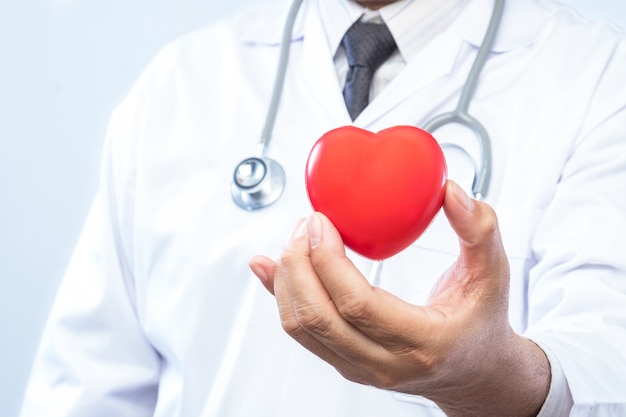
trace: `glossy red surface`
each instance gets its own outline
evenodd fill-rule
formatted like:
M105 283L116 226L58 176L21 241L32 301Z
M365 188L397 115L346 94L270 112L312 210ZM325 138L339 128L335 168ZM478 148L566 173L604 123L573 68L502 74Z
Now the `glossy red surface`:
M447 170L443 152L434 138L427 132L413 126L396 126L376 133L350 126L346 126L327 132L313 146L306 165L306 187L313 209L326 215L338 229L346 245L359 254L375 260L383 260L401 251L412 243L424 232L440 209L443 202Z

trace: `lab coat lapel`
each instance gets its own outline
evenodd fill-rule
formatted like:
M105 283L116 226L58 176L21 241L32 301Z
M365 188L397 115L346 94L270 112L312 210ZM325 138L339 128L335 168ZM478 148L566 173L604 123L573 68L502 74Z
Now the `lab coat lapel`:
M366 128L381 119L394 108L420 89L432 82L445 76L451 72L462 40L455 30L449 29L434 40L416 56L408 62L406 66L391 82L368 106L355 121L357 125Z
M388 112L425 85L450 73L453 67L463 37L456 28L451 28L430 44L416 57L406 67L369 105L354 122L355 125L366 128L385 116ZM320 107L325 109L325 113L333 122L337 126L352 124L346 108L333 60L333 53L329 49L314 1L310 2L306 11L307 15L304 34L302 55L297 68L301 81L306 87L307 99L316 101ZM427 61L430 65L423 65Z
M375 125L401 103L429 84L450 74L454 70L460 49L464 43L479 48L493 8L493 0L473 0L451 26L428 45L415 57L411 57L405 68L370 104L353 123L358 126L365 128ZM352 122L346 109L333 61L333 51L329 50L317 8L317 2L304 2L292 35L292 48L301 43L301 54L292 53L288 68L294 88L292 93L300 95L299 99L309 101L324 118L323 125L333 127L351 124ZM506 3L503 21L494 46L494 52L503 52L534 42L538 29L537 9L530 0L517 0ZM278 47L285 19L260 21L251 27L245 38L250 42ZM412 123L418 116L406 123ZM287 88L284 93L290 94Z
M414 57L410 57L406 67L370 104L354 123L365 128L375 124L401 103L432 82L447 76L459 65L457 61L461 47L466 44L478 49L481 44L493 10L494 0L473 0L451 26ZM518 0L506 2L503 18L492 52L500 53L533 43L540 28L537 8L528 0ZM462 83L465 78L460 78Z
M291 101L298 103L298 108L314 110L315 116L311 115L318 127L328 129L344 125L351 124L351 120L344 103L333 60L333 53L329 50L317 8L317 2L311 1L305 1L301 7L291 37L290 54L281 106ZM284 8L284 14L278 17L272 16L267 16L254 22L242 36L244 42L266 48L273 53L280 46L288 8Z
M329 48L320 20L316 2L309 2L306 12L306 20L302 51L299 61L294 63L300 81L302 85L302 90L308 100L316 104L316 108L322 109L323 114L328 118L331 126L339 126L351 124L351 120L346 108L333 60L333 52Z

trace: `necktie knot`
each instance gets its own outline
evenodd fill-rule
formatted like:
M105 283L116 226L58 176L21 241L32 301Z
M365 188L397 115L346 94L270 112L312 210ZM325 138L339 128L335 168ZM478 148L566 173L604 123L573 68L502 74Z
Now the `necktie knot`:
M390 57L397 47L392 35L387 26L383 24L362 22L358 21L349 28L342 40L349 66L343 93L347 108L353 121L369 103L370 86L374 72Z
M386 25L381 23L371 23L358 21L349 28L342 41L346 54L349 66L357 66L366 67L373 71L382 65L396 49L396 44L391 33Z

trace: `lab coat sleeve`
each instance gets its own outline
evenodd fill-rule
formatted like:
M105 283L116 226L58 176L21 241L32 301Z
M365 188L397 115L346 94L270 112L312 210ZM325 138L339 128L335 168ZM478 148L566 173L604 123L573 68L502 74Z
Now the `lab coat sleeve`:
M598 82L578 139L565 166L551 203L543 216L532 244L537 264L530 272L528 292L529 305L528 328L526 335L552 351L562 367L575 402L570 416L593 416L604 417L626 415L626 356L624 348L626 344L626 191L626 90L623 82L626 71L626 42L620 41Z
M141 116L136 109L141 107L136 93L116 111L110 126L104 153L100 187L59 291L43 336L26 393L21 417L40 416L88 416L92 417L129 416L150 416L154 413L160 369L159 355L146 340L140 324L141 306L137 303L133 273L133 175L134 153L130 144Z

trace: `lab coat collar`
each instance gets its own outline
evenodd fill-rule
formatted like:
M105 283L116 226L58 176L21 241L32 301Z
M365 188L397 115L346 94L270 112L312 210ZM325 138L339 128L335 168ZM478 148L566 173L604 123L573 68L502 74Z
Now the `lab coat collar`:
M423 47L416 56L407 61L407 66L364 110L354 122L357 126L369 129L380 124L389 112L420 88L435 80L448 75L453 70L459 50L464 43L479 47L482 42L493 8L493 0L471 0L451 26ZM334 54L319 18L319 8L322 2L339 0L306 0L302 6L291 37L291 43L304 41L299 71L302 76L300 80L306 87L311 99L323 103L329 122L338 126L352 123L345 107L333 63ZM492 51L501 53L531 44L537 39L540 26L540 11L532 0L509 0L506 4L502 23ZM283 7L278 21L274 12L262 15L244 36L244 41L250 45L276 47L280 45L284 21L289 7Z
M261 46L280 46L282 39L284 29L284 25L287 18L291 2L275 5L266 7L268 13L259 13L256 19L242 35L242 40L245 44ZM307 5L305 0L301 6L291 35L291 42L302 40L304 36L304 32L305 10ZM278 11L279 18L275 17Z
M305 36L307 41L303 43L302 54L299 62L295 63L298 67L297 72L302 75L300 79L306 91L308 98L322 104L317 107L323 111L330 126L338 126L351 124L351 120L346 107L333 59L334 53L329 45L325 27L320 18L321 1L309 1L305 10L306 16L304 24Z
M531 45L537 40L541 29L541 10L533 0L508 0L506 2L501 24L491 52L501 53ZM461 18L460 24L456 26L465 41L478 48L482 43L490 18L494 0L473 0Z
M364 110L354 122L357 126L372 130L375 127L385 126L385 120L394 109L417 91L432 82L447 76L452 72L456 65L460 48L466 44L478 49L482 43L493 9L493 0L472 0L449 27L430 41L414 56L407 60L407 66L391 82ZM511 0L506 3L502 22L491 53L502 53L532 44L537 40L541 24L541 11L532 0Z
M493 52L503 52L530 45L537 39L541 26L541 9L531 0L508 0L506 4L501 27L493 47ZM479 47L482 42L493 8L493 0L472 0L459 18L459 21L453 24L460 38L474 46ZM278 6L270 6L269 8L279 7L281 18L277 20L274 13L262 13L242 36L242 40L246 43L255 45L278 46L281 42L283 29L289 6L287 4ZM291 38L292 42L303 39L305 30L304 19L304 10L300 10ZM349 5L344 5L346 18L353 21L356 5ZM306 0L301 9L305 8L307 2L339 1L337 0ZM336 37L331 34L327 39L336 48ZM383 17L393 15L394 11L386 10L382 12ZM398 4L392 6L398 9Z

